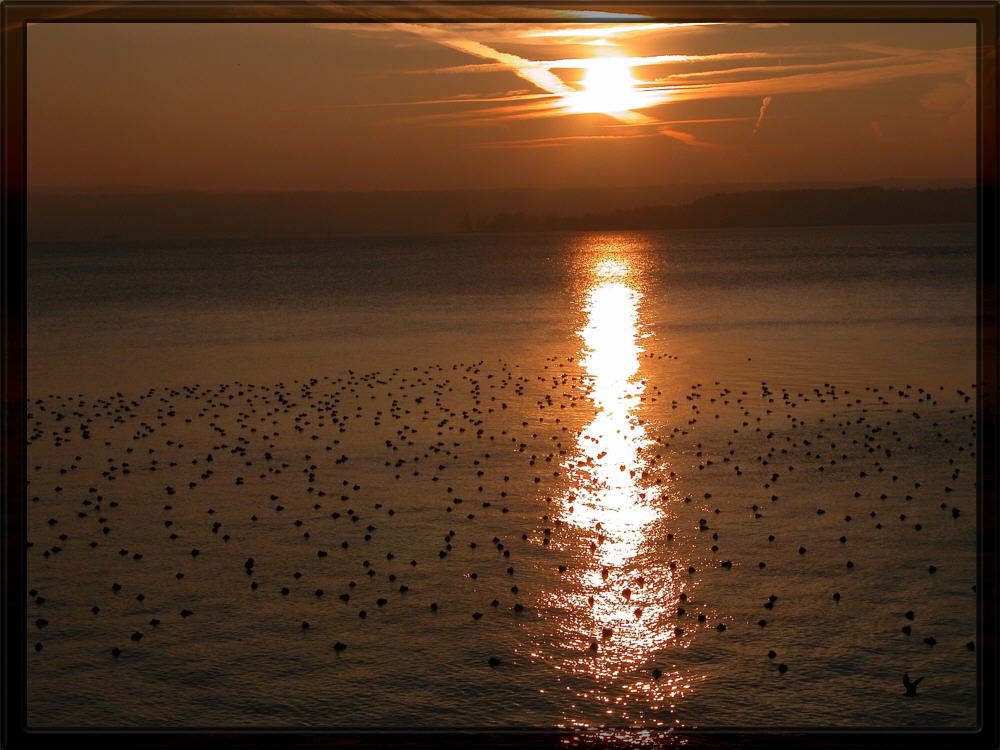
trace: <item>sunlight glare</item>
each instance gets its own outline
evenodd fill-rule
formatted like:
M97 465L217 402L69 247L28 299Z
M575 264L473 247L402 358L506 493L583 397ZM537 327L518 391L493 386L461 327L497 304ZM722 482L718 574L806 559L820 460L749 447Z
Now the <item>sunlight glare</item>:
M635 89L636 81L632 74L632 64L628 58L598 58L588 61L582 82L582 90L566 95L564 103L569 111L580 113L620 114L644 106L644 97Z
M641 414L646 382L641 373L646 333L642 318L644 253L630 252L615 243L600 242L581 250L582 321L578 332L581 342L579 363L584 372L584 391L593 408L589 421L581 426L575 448L561 464L568 487L555 506L556 519L581 532L575 547L583 556L580 564L564 575L565 586L542 594L545 607L564 613L556 625L563 657L553 665L557 672L593 677L594 687L575 694L581 701L606 705L609 714L647 726L663 726L666 716L646 714L641 706L648 701L669 715L699 677L666 665L660 680L638 675L670 648L688 648L694 635L691 629L680 628L676 614L682 594L698 584L687 573L685 560L650 554L653 542L670 522L668 465L658 461ZM579 724L570 711L564 717L568 724Z

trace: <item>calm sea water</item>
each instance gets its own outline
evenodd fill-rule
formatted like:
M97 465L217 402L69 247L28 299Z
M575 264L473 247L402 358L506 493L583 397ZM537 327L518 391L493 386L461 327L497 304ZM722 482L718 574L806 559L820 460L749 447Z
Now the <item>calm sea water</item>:
M976 722L975 227L934 226L458 236L438 238L31 247L28 260L29 520L29 722L36 726L583 727L970 727ZM924 678L915 697L903 697L902 673Z

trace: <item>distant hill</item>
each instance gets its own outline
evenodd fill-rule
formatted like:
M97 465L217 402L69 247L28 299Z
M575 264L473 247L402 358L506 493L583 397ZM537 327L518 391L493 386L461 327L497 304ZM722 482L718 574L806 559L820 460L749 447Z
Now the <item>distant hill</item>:
M652 204L690 200L713 191L707 185L594 189L503 189L349 192L223 192L165 191L147 188L109 188L84 192L34 190L27 199L29 241L200 239L243 238L317 238L358 235L417 235L455 233L499 212L543 211L565 216L592 209L617 210Z
M566 216L537 213L499 213L470 227L475 231L606 230L697 228L961 223L976 221L976 190L971 188L918 189L856 188L816 190L774 190L718 194L702 197L684 205L660 205Z
M321 238L350 235L413 235L479 231L523 231L565 229L612 229L958 222L975 220L975 190L970 188L910 189L906 188L780 189L726 192L722 186L681 185L654 187L592 189L501 189L426 191L313 193L246 193L170 192L136 189L82 193L35 190L27 198L29 242L94 240L98 241L137 240Z

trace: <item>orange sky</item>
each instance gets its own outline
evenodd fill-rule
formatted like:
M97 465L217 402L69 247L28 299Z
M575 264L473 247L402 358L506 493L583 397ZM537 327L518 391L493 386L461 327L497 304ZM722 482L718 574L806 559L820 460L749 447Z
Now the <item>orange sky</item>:
M597 187L653 184L975 179L975 25L967 23L841 23L672 25L645 23L638 17L615 23L510 24L100 23L36 23L28 29L28 175L30 187L87 189L125 186L220 190L347 190L500 187ZM594 68L594 59L619 58L606 68ZM605 107L628 107L617 112L587 111Z

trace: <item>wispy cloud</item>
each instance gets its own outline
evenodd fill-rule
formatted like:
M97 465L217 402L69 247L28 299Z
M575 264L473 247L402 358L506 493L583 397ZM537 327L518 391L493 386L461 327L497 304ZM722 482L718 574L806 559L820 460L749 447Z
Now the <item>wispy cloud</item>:
M508 103L529 102L554 99L555 95L544 93L531 93L523 91L511 91L485 95L471 94L457 94L450 97L430 99L401 100L397 101L324 104L313 105L314 108L323 109L357 108L390 108L487 103Z
M771 96L765 96L762 101L757 119L752 132L752 135L756 135L767 110L771 102L772 98Z
M576 143L598 141L614 141L638 139L652 137L655 133L643 132L621 134L602 134L559 136L540 138L486 142L474 144L476 148L531 148L564 146Z
M814 93L876 85L910 77L961 73L968 69L969 62L958 55L946 55L938 59L924 62L901 62L894 65L871 67L859 67L852 70L843 70L773 76L736 81L711 81L703 83L668 86L672 101L686 101L730 97L751 97L778 94Z
M724 147L720 144L700 140L692 134L667 127L662 127L657 130L660 134L679 141L688 146L713 149L719 149Z
M570 43L582 43L584 40L626 36L636 36L651 33L665 29L683 30L715 25L722 25L717 22L695 23L661 23L650 22L644 23L607 25L603 24L597 24L567 28L531 30L516 35L521 40L537 39L544 40L558 39Z
M492 141L472 144L472 148L531 148L563 146L584 142L619 141L657 137L665 135L688 144L709 146L714 145L699 141L692 135L672 128L669 126L714 123L726 123L746 121L754 118L744 117L730 117L726 118L704 118L662 121L651 120L649 126L642 128L628 127L628 132L618 133L604 133L580 135L552 136L539 138ZM624 127L619 125L605 128L611 130Z
M501 52L480 42L451 36L436 28L413 24L396 24L396 26L417 34L426 36L443 45L480 58L491 59L521 78L550 93L566 94L574 90L547 69L539 66L535 62L513 54Z
M634 68L674 63L715 62L726 60L769 57L769 53L759 52L734 52L732 53L718 53L702 55L670 54L651 56L636 56L628 58L630 66ZM592 58L567 58L545 61L538 61L537 64L548 69L576 69L585 68L592 64Z
M499 69L507 70L550 94L566 98L579 91L553 73L553 69L583 69L593 64L593 59L567 58L555 60L532 60L510 53L500 51L482 42L453 36L443 29L409 24L399 24L403 28L414 33L424 35L443 45L480 58L491 59ZM634 124L646 124L652 120L649 116L636 111L606 113L620 122ZM665 55L649 58L629 58L630 66L662 63L690 56ZM497 116L506 119L546 116L545 108L533 107L522 112L507 112ZM567 114L566 110L553 107L549 114ZM480 120L484 113L480 111Z
M674 54L640 57L628 57L631 67L643 67L675 63L692 63L715 62L737 59L759 59L773 57L769 53L759 52L736 52L732 53L717 53L701 55ZM509 63L499 62L495 63L479 63L408 71L413 74L444 73L474 73L500 71L509 69ZM521 58L523 65L545 70L560 70L583 69L592 64L593 57L581 58L576 57L545 60L528 60Z
M768 51L752 50L684 54L670 51L625 57L630 69L644 71L634 85L637 103L627 112L603 113L622 127L635 129L633 133L610 135L605 133L489 142L484 148L547 147L587 141L608 141L664 135L690 146L713 147L672 122L654 116L666 104L730 98L758 98L762 101L756 117L740 118L754 121L752 134L757 134L774 96L836 91L880 85L907 78L931 76L946 77L966 73L974 62L975 47L929 50L855 42L818 48L790 47ZM407 72L415 75L508 72L529 83L536 91L481 95L466 94L398 104L450 106L449 111L422 114L409 118L443 124L486 125L510 121L578 115L570 105L581 89L565 71L591 70L596 56L580 54L582 45L624 47L624 43L643 36L647 49L651 34L658 33L667 44L676 34L722 24L678 24L642 21L641 17L622 14L588 17L594 23L582 23L579 11L567 11L567 18L578 23L521 25L498 23L476 24L437 24L403 23L385 25L476 58L480 61ZM957 110L966 99L966 86L945 81L924 97L926 109ZM563 56L540 59L531 51L540 45ZM502 50L514 46L522 55Z

